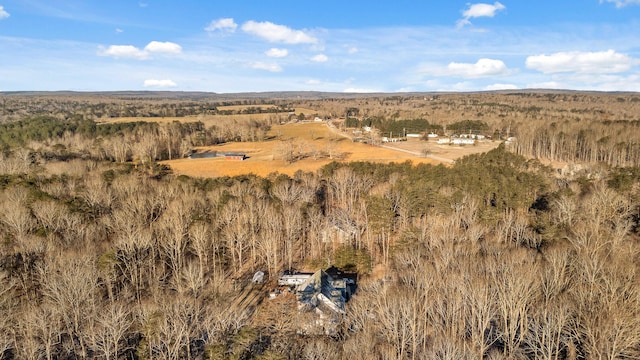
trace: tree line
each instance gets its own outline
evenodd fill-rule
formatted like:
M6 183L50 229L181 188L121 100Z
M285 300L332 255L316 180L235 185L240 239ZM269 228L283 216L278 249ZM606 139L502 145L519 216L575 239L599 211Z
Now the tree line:
M119 162L135 161L144 165L151 165L156 161L187 157L195 147L212 145L230 141L257 141L265 138L270 125L267 120L263 121L252 120L240 122L221 122L206 128L202 122L187 122L183 123L176 121L166 124L147 122L129 122L99 123L81 116L75 116L71 119L63 120L49 116L37 116L10 123L0 124L0 151L6 156L15 151L21 152L28 151L31 157L66 159L76 158L89 158L100 161L105 160Z

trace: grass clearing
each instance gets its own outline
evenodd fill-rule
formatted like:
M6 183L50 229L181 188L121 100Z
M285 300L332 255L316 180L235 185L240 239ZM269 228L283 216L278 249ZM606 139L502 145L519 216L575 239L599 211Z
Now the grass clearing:
M300 123L273 126L268 135L270 139L262 142L242 143L231 143L201 148L197 150L204 150L224 152L244 152L249 158L243 161L233 161L222 158L188 159L182 159L162 162L171 167L175 173L196 177L208 177L233 176L252 173L261 176L266 176L275 172L283 173L292 176L297 170L313 172L333 161L349 162L354 161L365 161L385 163L411 161L415 163L438 163L434 160L393 150L355 142L334 132L324 123ZM288 164L279 155L279 148L287 145L300 146L310 151L314 149L320 152L333 154L333 159L325 156L314 159L310 156Z
M423 150L427 149L430 154L436 157L454 160L466 155L488 151L498 146L499 142L479 142L475 145L465 146L437 145L434 141L427 142L415 139L404 142L388 143L381 147L354 142L347 136L323 122L303 122L293 124L273 125L267 135L268 141L256 142L230 143L195 149L200 151L243 152L249 157L243 161L230 161L223 158L181 159L162 162L171 167L175 173L196 177L234 176L252 173L263 177L276 172L292 175L298 170L313 172L333 161L349 162L354 161L364 161L385 163L410 161L414 163L439 163L439 161L422 156ZM214 126L229 126L236 122L270 119L286 118L286 114L277 114L203 115L183 117L126 117L109 119L103 122L133 122L140 121L166 123L177 121L186 123L200 121L207 127ZM282 155L282 149L288 146L307 154L297 161L287 162ZM297 108L295 113L309 111L313 110Z

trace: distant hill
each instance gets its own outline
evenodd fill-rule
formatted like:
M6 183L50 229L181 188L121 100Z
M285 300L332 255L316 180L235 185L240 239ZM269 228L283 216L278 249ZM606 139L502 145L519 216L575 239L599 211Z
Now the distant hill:
M348 99L370 98L384 96L432 96L446 94L451 94L444 92L406 92L398 93L394 92L366 93L327 92L313 91L284 91L262 92L226 93L204 92L164 91L92 91L88 92L78 91L9 91L0 93L0 97L32 97L95 97L154 100L163 99L188 100L243 100L247 99L296 100ZM522 90L502 90L482 92L468 92L455 94L479 94L483 93L492 94L521 94L525 93L548 94L552 93L561 94L577 93L588 94L595 94L604 92L548 89L526 89ZM611 92L610 94L638 94L633 92Z

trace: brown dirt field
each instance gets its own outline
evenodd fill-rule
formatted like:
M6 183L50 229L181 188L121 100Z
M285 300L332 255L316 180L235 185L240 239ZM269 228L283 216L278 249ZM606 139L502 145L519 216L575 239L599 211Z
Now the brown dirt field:
M289 164L278 158L276 149L284 143L294 141L304 144L307 148L314 147L326 153L329 146L333 146L335 154L342 154L341 159L336 161L348 162L355 161L365 161L385 163L411 161L415 163L437 163L437 161L406 153L354 142L331 131L325 123L299 123L273 126L269 134L274 139L269 141L250 143L231 143L198 149L225 152L244 152L249 158L243 161L230 161L223 158L191 159L182 159L162 162L171 167L175 173L196 177L208 177L233 176L252 173L261 176L265 176L277 172L292 175L299 170L313 172L334 160L326 158L314 160L309 157Z

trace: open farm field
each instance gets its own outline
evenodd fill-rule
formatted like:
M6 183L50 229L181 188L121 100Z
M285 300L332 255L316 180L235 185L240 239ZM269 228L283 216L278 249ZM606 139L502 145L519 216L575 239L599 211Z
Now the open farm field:
M415 139L410 139L407 141L384 144L386 148L395 148L422 154L426 149L429 155L446 159L455 160L468 155L490 151L498 146L503 141L493 141L489 140L483 141L478 141L473 145L461 145L439 144L435 141L426 141Z
M318 113L316 114L322 115L323 112L318 110L310 109L312 108L297 107L293 107L295 114L299 114L302 113L306 115L312 115Z
M259 142L231 143L221 145L198 148L199 151L236 152L244 152L249 158L243 161L228 161L223 158L183 159L162 162L171 167L175 173L196 177L232 176L251 173L262 176L276 172L292 175L297 171L315 171L332 161L365 161L385 163L411 161L415 163L437 163L437 161L417 155L371 145L353 142L348 138L342 136L333 131L325 123L299 123L273 126L267 137L270 140ZM308 153L302 159L292 162L288 162L283 159L282 153L285 148L293 148L300 152ZM317 154L315 160L313 153Z

